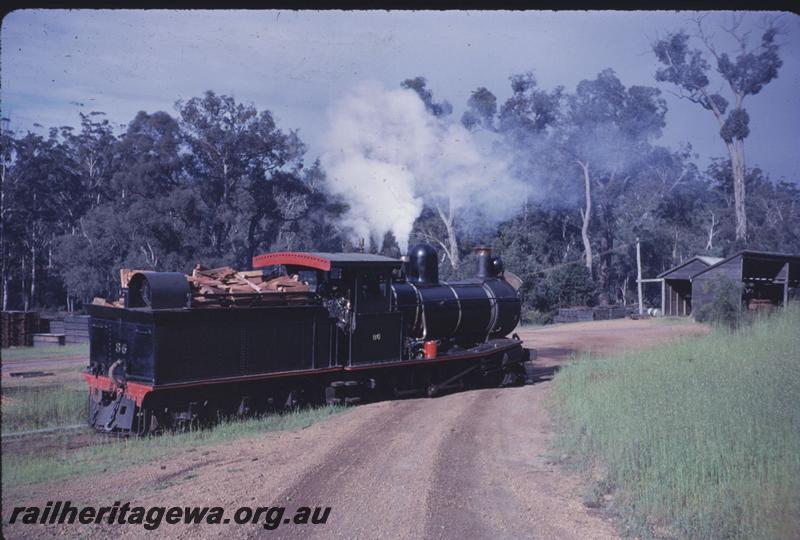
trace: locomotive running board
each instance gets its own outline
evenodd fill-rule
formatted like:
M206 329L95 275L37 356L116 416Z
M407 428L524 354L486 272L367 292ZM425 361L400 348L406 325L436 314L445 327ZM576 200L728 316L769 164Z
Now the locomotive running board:
M515 341L504 345L466 353L461 353L447 354L430 359L421 359L407 360L396 362L382 363L354 366L345 366L344 371L361 371L385 368L392 368L413 365L423 365L421 364L434 365L438 363L480 358L508 351L522 346L522 341Z
M441 390L451 388L447 385L449 385L455 381L460 379L472 372L480 367L479 365L474 365L462 371L451 377L439 384L435 384L430 386L427 391L428 397L435 397L439 392Z

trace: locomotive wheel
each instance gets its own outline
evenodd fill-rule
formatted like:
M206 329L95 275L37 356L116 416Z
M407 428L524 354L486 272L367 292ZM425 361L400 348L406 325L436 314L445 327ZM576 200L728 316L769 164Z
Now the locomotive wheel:
M288 393L284 406L285 408L290 410L298 408L300 405L300 394L297 390L293 390Z
M361 387L358 380L348 380L346 381L333 381L325 389L325 400L328 405L352 405L362 402Z
M337 396L337 390L339 387L332 384L325 388L325 401L327 405L333 406L337 406L342 404L342 399Z

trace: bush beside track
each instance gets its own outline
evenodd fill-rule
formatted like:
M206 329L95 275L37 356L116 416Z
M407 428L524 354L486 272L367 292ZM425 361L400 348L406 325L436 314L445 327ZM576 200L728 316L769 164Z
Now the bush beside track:
M593 477L586 505L602 506L619 517L626 533L643 537L738 538L797 538L800 525L800 309L796 305L769 318L760 318L734 332L719 328L710 334L649 350L600 359L584 359L562 369L554 379L552 407L559 427L558 450L566 453L567 462L577 466Z

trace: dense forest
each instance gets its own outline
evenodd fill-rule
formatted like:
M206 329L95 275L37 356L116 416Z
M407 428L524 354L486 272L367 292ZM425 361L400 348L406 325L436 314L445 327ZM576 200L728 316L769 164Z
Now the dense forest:
M446 100L438 100L422 75L400 82L397 88L418 97L426 112L443 125L458 125L509 156L512 175L532 186L523 201L508 193L513 215L475 227L478 216L471 207L456 208L446 200L426 200L406 240L387 233L380 242L367 237L365 249L398 257L401 245L419 240L430 242L439 250L443 277L460 277L472 273L472 248L479 243L491 244L503 257L507 268L521 276L528 319L546 320L555 308L564 305L632 302L636 290L635 239L641 238L644 274L652 276L697 253L724 255L743 248L800 253L800 190L794 180L777 182L744 160L745 141L749 134L748 100L778 75L781 65L775 26L768 26L753 44L743 38L730 55L683 32L667 35L653 44L653 86L625 85L610 67L570 88L541 88L532 73L510 75L510 97L501 103L487 85L509 84L495 80L473 91L460 116ZM270 250L353 251L360 246L342 220L353 202L331 188L324 162L309 155L297 132L276 124L271 112L208 90L204 95L176 103L174 112L141 112L119 133L102 112L80 113L80 127L51 127L48 134L10 132L6 118L0 135L2 158L2 309L60 308L73 310L97 296L118 296L118 270L124 268L190 271L194 265L247 267L253 255ZM697 123L719 123L721 157L702 169L690 142L674 149L658 144L669 115L662 92L668 89L697 105ZM728 97L711 89L723 86L711 80L722 81Z

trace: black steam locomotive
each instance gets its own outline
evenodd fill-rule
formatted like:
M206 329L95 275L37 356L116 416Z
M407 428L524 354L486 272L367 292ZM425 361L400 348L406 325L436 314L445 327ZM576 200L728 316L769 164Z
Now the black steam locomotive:
M229 415L283 408L301 403L349 403L409 395L435 395L449 390L478 385L512 385L522 381L527 353L518 337L507 338L519 322L520 302L516 289L505 279L502 261L486 248L478 248L476 278L458 282L439 282L436 250L420 243L402 260L364 253L269 253L253 258L253 268L269 268L296 276L309 286L306 295L250 294L245 303L204 305L193 298L186 275L170 272L143 272L132 275L125 297L125 308L90 305L90 364L84 375L89 385L88 423L98 430L141 434Z

